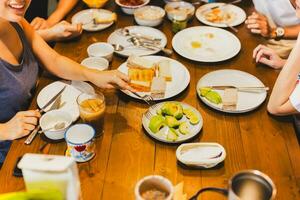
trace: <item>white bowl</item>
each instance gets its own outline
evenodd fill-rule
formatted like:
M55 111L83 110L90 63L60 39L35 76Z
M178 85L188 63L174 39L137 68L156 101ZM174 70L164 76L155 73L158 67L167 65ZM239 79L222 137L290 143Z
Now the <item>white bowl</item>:
M99 43L95 43L90 45L87 49L87 54L88 52L89 57L102 57L106 59L110 62L112 61L113 53L114 53L114 49L112 45L108 43L100 42Z
M186 11L187 17L188 20L192 18L195 13L195 7L190 3L182 1L175 1L173 2L167 3L165 7L165 10L167 14L168 18L168 19L172 21L174 17L176 14L177 13L170 11L176 8L180 7L188 9L187 13Z
M124 13L129 15L133 15L135 10L138 8L142 7L146 5L151 1L149 0L143 0L144 2L143 4L135 6L130 6L121 4L120 1L121 0L115 0L116 4L119 5Z
M187 143L181 145L177 148L176 153L177 160L184 164L188 166L198 167L211 168L222 162L226 157L226 152L224 148L224 147L217 143Z
M135 10L134 15L135 20L137 23L138 24L142 26L149 26L153 27L157 26L162 23L165 13L164 9L161 8L157 6L145 6Z
M96 69L100 71L107 70L109 66L109 62L105 58L99 57L87 57L89 58L85 58L81 63L81 65L82 65L86 67L92 69Z
M71 125L72 121L72 116L67 112L59 110L53 110L44 114L40 119L39 123L41 127L42 130L47 138L54 140L59 140L64 138L64 135L68 127ZM61 129L57 130L49 129L51 130L45 130L54 127L57 123L61 123L59 122L63 122L65 123L65 127Z
M165 200L172 200L172 199L174 195L174 189L172 183L167 179L161 176L157 175L149 175L151 176L147 176L138 181L138 182L135 187L135 199L138 200L143 200L143 198L141 196L141 190L145 190L145 188L153 188L153 186L155 186L169 193L169 194Z

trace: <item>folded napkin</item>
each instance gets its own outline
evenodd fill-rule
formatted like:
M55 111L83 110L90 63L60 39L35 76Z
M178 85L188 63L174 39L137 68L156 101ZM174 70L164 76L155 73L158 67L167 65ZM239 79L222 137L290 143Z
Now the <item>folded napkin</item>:
M224 90L224 93L222 101L223 105L222 109L224 110L233 111L231 110L236 110L237 103L238 99L238 90L235 88L228 88Z
M283 39L278 41L273 39L269 39L266 45L266 46L274 50L280 57L285 59L288 58L289 55L292 49L293 49L296 42L296 40L285 40Z

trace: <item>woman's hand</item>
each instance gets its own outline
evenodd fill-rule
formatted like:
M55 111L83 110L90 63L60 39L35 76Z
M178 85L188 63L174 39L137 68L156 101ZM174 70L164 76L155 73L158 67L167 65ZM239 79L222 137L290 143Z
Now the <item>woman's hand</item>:
M283 59L278 56L274 50L267 47L263 45L259 45L254 49L253 53L253 57L257 63L261 63L269 66L275 69L281 69L285 64L286 60Z
M49 23L43 18L37 17L32 20L31 25L35 30L39 30L46 29L51 27Z
M93 70L93 71L89 76L90 81L99 87L105 89L109 89L118 88L123 90L127 90L134 91L129 85L129 81L130 81L127 75L124 74L117 70L104 71L100 72L96 70Z
M47 41L55 41L68 40L79 36L82 32L82 26L81 24L77 24L75 25L71 24L66 21L61 21L61 22L57 24L50 28L37 31L42 38Z
M271 27L269 26L267 17L261 14L254 12L249 16L245 22L245 25L246 23L248 30L249 28L251 32L255 34L259 34L264 37L271 38L273 38L274 37L272 33Z
M0 135L0 139L3 140L12 140L20 138L25 136L29 134L35 128L38 123L38 120L41 116L38 110L28 110L30 111L25 111L19 112L9 121L3 124L0 124L0 133L3 133L3 135Z

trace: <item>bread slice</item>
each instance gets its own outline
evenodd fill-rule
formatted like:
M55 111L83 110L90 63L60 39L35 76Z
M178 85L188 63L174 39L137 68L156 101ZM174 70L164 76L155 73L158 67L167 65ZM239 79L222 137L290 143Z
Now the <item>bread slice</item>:
M163 98L165 97L166 87L166 82L164 78L160 77L154 77L152 81L151 88L151 96L155 98Z
M128 73L128 75L130 79L130 85L135 89L141 92L150 92L151 90L151 85L152 81L155 76L155 63L149 60L136 56L130 56L127 61Z
M93 19L94 19L96 24L108 24L113 22L117 20L117 15L115 13L111 13L110 15L110 13L98 12L93 12Z
M172 81L172 76L171 65L169 60L163 60L158 63L158 71L159 77L161 77L165 78L166 81Z

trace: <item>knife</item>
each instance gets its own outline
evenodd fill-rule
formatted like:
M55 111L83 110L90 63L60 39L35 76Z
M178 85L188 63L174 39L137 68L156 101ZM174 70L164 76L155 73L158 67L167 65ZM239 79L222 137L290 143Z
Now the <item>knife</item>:
M60 91L45 104L39 111L40 113L44 113L46 108L52 103L53 103L53 104L50 109L51 110L56 109L59 105L59 104L55 102L58 101L60 102L61 95L62 93L65 89L67 85L65 85ZM40 125L38 125L30 134L26 139L24 143L28 145L31 144L31 143L37 134L40 128Z

